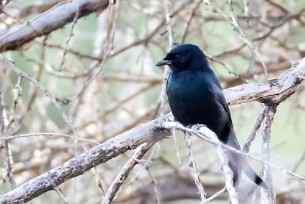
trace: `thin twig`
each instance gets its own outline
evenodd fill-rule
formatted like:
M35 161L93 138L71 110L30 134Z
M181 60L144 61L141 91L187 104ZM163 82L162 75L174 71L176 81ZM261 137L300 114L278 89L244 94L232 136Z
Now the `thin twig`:
M13 175L13 160L9 144L7 140L5 140L7 138L7 134L6 136L8 130L6 125L4 115L5 115L4 108L2 104L2 97L0 92L0 141L3 139L4 139L4 143L3 145L0 143L0 150L2 150L2 146L4 151L3 156L3 160L5 169L4 172L4 179L8 178L10 191L11 190L14 189L16 184Z
M201 4L203 0L198 0L198 2L192 7L192 11L186 25L186 27L183 33L182 39L181 40L181 44L184 44L187 36L188 32L191 22L195 16L196 14L196 13L200 7Z
M20 138L35 137L39 136L54 137L62 137L77 140L91 143L96 144L101 144L98 142L93 140L82 138L80 138L73 136L61 133L51 133L42 132L38 133L33 133L23 134L7 136L2 138L0 138L0 141L7 141Z
M103 48L104 48L102 53L99 54L102 56L102 60L93 66L95 69L90 70L90 76L88 80L86 81L78 92L78 93L71 97L70 100L72 100L79 97L93 81L95 81L98 77L103 71L103 68L106 60L109 56L111 52L113 45L114 38L116 29L116 25L118 16L119 4L120 0L115 0L117 1L110 1L108 8L109 13L108 14L107 19L107 23L106 27L107 32L105 38Z
M179 147L178 141L176 136L176 132L175 127L172 132L174 144L175 148L178 161L179 165L180 167L181 165L181 159Z
M171 13L172 11L171 4L170 0L163 0L163 2L165 13L166 22L167 28L168 40L169 44L169 48L172 48L174 44L173 31L171 19L172 14Z
M77 21L79 17L80 9L80 3L78 0L76 7L77 7L76 10L74 18L71 26L70 33L67 40L66 41L63 54L61 62L59 67L58 70L60 73L63 69L63 67L67 53L67 50L69 43L71 40L74 34L73 35L75 24L76 26Z
M269 163L270 161L270 146L271 130L271 126L273 121L277 106L275 105L269 105L267 109L267 113L264 126L263 135L263 141L262 148L263 156L263 160ZM272 180L271 167L263 162L262 171L262 177L268 184L270 188L268 189L262 189L262 197L266 196L262 199L266 201L266 203L275 203L275 199L273 189Z
M245 42L254 54L260 61L264 70L265 73L268 78L268 74L266 66L261 56L261 55L253 45L253 44L246 35L239 25L236 18L234 13L233 2L232 0L228 0L230 7L230 14L233 26L235 27L240 35L241 39Z
M228 159L225 152L226 150L231 151L232 148L234 152L235 151L240 153L241 152L233 148L223 144L219 141L215 133L205 127L200 127L199 131L193 129L187 128L178 123L174 122L164 122L162 125L163 128L171 129L175 127L176 124L178 130L179 129L182 130L190 134L193 134L204 140L209 142L214 145L216 149L221 162L222 168L225 175L225 181L227 190L229 194L230 200L232 204L238 204L238 199L237 192L233 184L233 173L231 169L228 164Z
M194 159L192 147L190 136L186 134L185 137L186 144L188 151L188 155L190 163L191 175L192 175L195 182L195 184L200 194L201 202L204 202L206 199L206 194L204 190L204 188L200 180L198 168L196 163Z
M67 199L63 194L59 187L56 186L53 188L54 190L59 196L63 201L65 204L69 204L70 203Z
M3 132L7 135L8 133L9 135L12 130L14 126L15 122L15 112L19 102L21 95L22 90L21 85L22 77L18 75L18 79L14 89L13 90L13 95L14 93L13 99L13 103L10 110L10 114L8 123L5 127L5 131ZM6 175L9 181L10 187L11 189L15 188L16 185L15 180L13 177L13 163L14 163L9 144L7 140L4 140L5 155L6 153L5 159ZM1 99L0 102L1 104Z
M267 106L264 106L258 116L250 131L249 135L247 136L246 141L242 149L242 151L248 153L250 150L251 145L256 136L257 132L259 129L266 115L267 110Z
M165 14L167 28L169 47L169 51L174 45L173 32L171 18L172 14L170 13L172 12L170 0L164 0L163 2ZM164 69L163 77L163 81L161 90L160 95L160 114L161 116L165 114L165 108L167 103L166 86L168 77L170 73L170 71L168 67L166 66Z
M218 197L222 194L226 192L227 190L225 186L224 188L217 192L213 195L208 198L203 202L200 204L205 204L213 200Z
M214 145L215 146L220 145L227 150L244 157L252 159L261 163L269 166L272 168L282 172L298 180L303 181L305 182L305 177L302 176L294 173L286 168L277 166L271 163L248 153L245 153L229 146L219 142L215 140L211 137L211 130L205 127L201 127L199 131L197 131L193 129L185 127L179 123L165 120L166 121L162 123L162 128L171 130L174 128L183 132L185 132L194 135L207 142Z
M107 204L111 203L115 196L118 192L119 188L123 185L123 183L127 178L130 172L138 162L137 160L143 157L145 153L149 150L150 147L151 146L145 143L141 145L135 150L135 151L131 159L125 164L112 183L108 189L104 198L101 204Z

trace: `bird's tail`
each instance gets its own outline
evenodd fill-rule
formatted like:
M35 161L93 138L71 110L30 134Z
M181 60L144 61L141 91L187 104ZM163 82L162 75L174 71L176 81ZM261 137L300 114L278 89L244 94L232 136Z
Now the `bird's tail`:
M257 174L252 168L246 160L245 158L241 158L242 161L241 162L242 168L245 173L249 178L249 179L255 183L259 186L263 187L264 189L268 189L270 188L268 184L258 175Z
M265 189L270 189L269 185L259 176L257 174L251 167L246 159L237 153L230 152L227 154L229 162L229 165L233 172L233 181L234 185L238 184L241 176L241 172L243 171L249 178L252 181L259 186L263 187ZM231 125L231 130L229 134L230 134L226 143L228 145L238 150L240 150L240 146L235 135L234 131L232 126Z

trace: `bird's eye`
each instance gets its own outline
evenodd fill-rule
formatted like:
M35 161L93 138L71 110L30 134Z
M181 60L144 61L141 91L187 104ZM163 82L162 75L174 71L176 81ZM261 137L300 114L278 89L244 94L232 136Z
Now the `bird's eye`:
M177 53L174 57L176 58L174 59L179 59L180 57L179 53L178 55Z

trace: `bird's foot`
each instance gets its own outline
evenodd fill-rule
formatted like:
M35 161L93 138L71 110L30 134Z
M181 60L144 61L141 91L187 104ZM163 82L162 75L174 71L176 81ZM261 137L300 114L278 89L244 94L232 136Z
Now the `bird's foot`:
M198 132L200 132L200 129L204 127L206 127L206 125L202 124L195 124L197 125L192 125L190 128Z
M166 128L165 125L166 127L165 123L167 122L171 122L175 121L174 117L170 114L169 116L165 115L154 121L156 127L158 127L160 129Z

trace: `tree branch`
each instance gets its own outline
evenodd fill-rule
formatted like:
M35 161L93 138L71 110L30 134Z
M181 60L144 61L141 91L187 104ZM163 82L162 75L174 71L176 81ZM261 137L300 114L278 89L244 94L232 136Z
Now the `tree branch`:
M274 79L269 80L263 83L252 84L246 84L226 89L224 92L225 97L229 105L234 105L254 101L258 101L267 104L278 104L283 101L295 92L298 84L299 84L304 80L305 70L305 58L297 61L293 64L291 68L278 77Z
M167 119L169 115L157 119L130 130L101 144L73 158L61 165L39 176L28 181L22 185L6 194L0 196L0 204L17 203L22 203L27 202L40 195L48 191L70 179L79 176L92 168L113 158L131 149L134 149L143 143L152 144L155 142L163 139L170 134L170 131L161 129L156 121Z
M14 50L38 37L49 34L53 31L63 27L68 23L72 22L77 12L78 12L78 18L86 16L94 12L101 11L107 8L109 0L74 0L72 1L67 1L59 4L22 25L18 25L6 30L0 31L0 52L11 50Z

